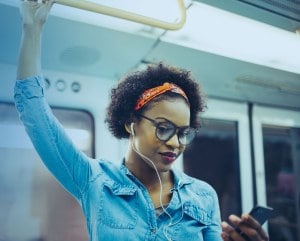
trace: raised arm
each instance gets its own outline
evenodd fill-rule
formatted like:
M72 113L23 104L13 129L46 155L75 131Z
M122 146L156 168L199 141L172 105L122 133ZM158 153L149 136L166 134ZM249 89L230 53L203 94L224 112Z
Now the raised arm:
M19 56L19 60L17 70L17 79L21 80L31 76L41 75L41 42L43 27L47 19L49 11L54 2L53 0L43 0L41 3L37 0L22 1L20 9L22 18L22 37Z
M23 123L27 133L40 157L49 170L64 187L78 199L80 199L86 188L90 177L90 159L76 147L65 131L63 127L54 115L50 107L45 98L44 83L41 71L41 40L43 27L49 12L54 1L50 0L36 1L27 1L22 2L21 9L20 7L23 20L23 33L21 42L20 55L17 71L17 78L14 95L16 108L18 110L20 119Z

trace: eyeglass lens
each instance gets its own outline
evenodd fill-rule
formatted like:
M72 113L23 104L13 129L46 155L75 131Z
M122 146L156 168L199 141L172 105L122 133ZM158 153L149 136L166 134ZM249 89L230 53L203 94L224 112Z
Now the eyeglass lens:
M159 140L163 141L167 141L173 137L176 133L177 132L178 139L181 144L189 144L194 138L196 133L194 129L185 127L183 128L179 128L175 126L171 123L166 123L157 123L156 128L156 135ZM178 133L177 131L178 128Z

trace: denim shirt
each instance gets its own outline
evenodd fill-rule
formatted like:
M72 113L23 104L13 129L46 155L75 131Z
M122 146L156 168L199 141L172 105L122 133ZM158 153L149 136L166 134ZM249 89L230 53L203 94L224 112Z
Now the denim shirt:
M80 204L86 219L89 236L91 241L116 241L131 241L135 240L146 241L154 240L158 241L165 240L180 241L184 240L195 241L221 241L220 214L218 200L215 190L209 184L191 177L178 170L172 170L174 178L174 186L171 200L166 209L168 215L163 211L158 217L146 187L125 167L124 162L118 165L108 161L92 159L76 148L65 132L61 125L53 115L51 110L44 97L43 78L36 76L21 81L17 81L15 87L15 104L21 119L32 142L41 158L49 170L67 191L71 193Z

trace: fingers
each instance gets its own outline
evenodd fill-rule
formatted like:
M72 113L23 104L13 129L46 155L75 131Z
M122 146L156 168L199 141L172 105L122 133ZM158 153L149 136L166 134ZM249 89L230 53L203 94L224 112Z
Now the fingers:
M55 0L21 0L21 2L29 2L37 4L40 3L47 4L51 4L51 5L55 2L57 1Z
M239 218L238 216L232 215L229 216L229 220L232 224L232 226L226 222L222 222L222 228L223 232L221 235L224 241L267 241L269 240L267 235L265 231L263 230L261 225L254 219L250 216L250 215L246 214Z
M40 2L44 2L43 3L47 1L48 0L41 0L43 1L35 0L20 0L23 2L38 2L36 3Z
M20 1L27 2L40 2L45 3L50 0L22 0Z
M56 1L57 0L21 0L22 4L23 5L28 7L29 8L37 9L38 8L44 8L49 11L52 6Z
M237 232L236 231L233 227L226 222L222 222L221 224L223 232L222 231L221 235L224 241L245 241L241 235Z
M243 240L250 241L261 241L261 240L257 231L258 228L261 228L260 224L258 223L252 218L249 215L245 214L247 215L243 215L242 218L236 217L238 216L232 215L229 218L229 219L234 225L236 227L235 231L239 236L243 238Z
M20 12L23 19L23 25L26 26L34 26L32 25L39 26L43 26L46 21L47 18L52 6L53 5L55 1L53 0L22 0L20 8Z
M221 224L223 233L222 231L221 235L224 241L230 241L230 236L233 234L234 230L227 222L222 222Z
M258 232L258 233L263 239L264 240L269 240L268 236L262 227L260 223L255 220L252 216L248 214L243 214L241 218L244 223Z
M243 239L247 241L251 241L252 239L238 227L236 227L235 230Z

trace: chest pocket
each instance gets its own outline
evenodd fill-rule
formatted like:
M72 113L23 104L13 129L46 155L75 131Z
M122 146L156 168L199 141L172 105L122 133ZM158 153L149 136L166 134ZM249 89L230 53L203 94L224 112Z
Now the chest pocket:
M193 205L195 204L186 203L184 206L184 214L188 217L193 219L198 222L202 227L202 225L206 226L211 224L212 222L212 218L210 214L204 209L199 206Z
M183 208L184 214L182 220L177 224L173 227L169 229L169 232L172 238L172 240L179 241L183 240L196 241L203 241L204 239L204 235L203 230L207 228L212 222L212 218L211 217L207 212L206 210L192 203L186 202L188 203L185 203Z
M99 209L98 218L99 224L105 225L117 229L134 229L137 223L138 217L138 208L137 189L133 187L120 185L113 182L105 182L102 188L102 192L99 205L100 205Z

